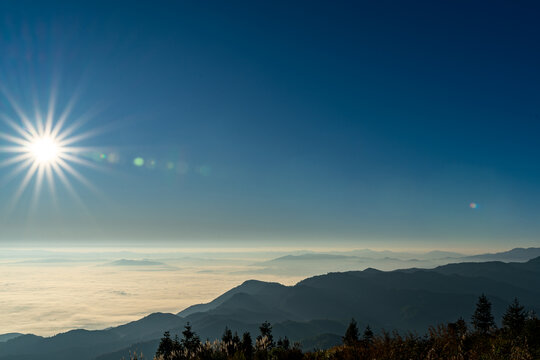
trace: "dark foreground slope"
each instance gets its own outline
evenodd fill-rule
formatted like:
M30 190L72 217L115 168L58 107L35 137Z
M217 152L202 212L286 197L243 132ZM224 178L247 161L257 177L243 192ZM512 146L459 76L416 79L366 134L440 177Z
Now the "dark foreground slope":
M327 338L339 339L351 317L356 318L361 325L370 324L373 329L393 329L423 332L431 325L455 320L461 316L470 318L479 294L484 293L492 300L495 318L499 318L511 301L516 297L529 309L540 311L540 257L524 263L508 263L496 262L451 264L429 270L413 269L385 272L372 269L341 273L332 273L306 279L291 287L251 280L229 291L207 304L193 306L177 314L153 314L138 321L114 328L100 331L75 330L48 338L24 335L0 344L0 360L31 359L51 360L74 359L119 359L123 355L127 357L128 349L144 350L148 358L158 340L166 329L179 334L186 322L191 322L195 331L204 339L219 337L226 325L234 331L257 333L259 323L266 321L273 323L275 337L287 335L291 340L303 340L306 345L315 346L326 343ZM321 339L321 333L329 335Z

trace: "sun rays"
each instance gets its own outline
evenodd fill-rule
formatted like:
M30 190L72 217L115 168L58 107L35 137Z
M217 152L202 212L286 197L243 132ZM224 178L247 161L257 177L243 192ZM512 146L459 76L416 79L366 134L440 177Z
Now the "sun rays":
M10 105L15 116L10 116L5 113L0 113L0 117L6 126L0 127L0 153L4 153L4 158L0 163L0 167L13 167L4 179L5 183L21 178L12 198L11 206L15 206L33 182L34 186L31 203L35 204L39 198L45 182L54 200L56 192L56 185L57 179L74 198L79 198L72 184L72 178L95 191L93 185L76 169L75 164L94 168L97 166L82 156L93 148L77 146L78 143L87 138L96 135L96 131L76 132L90 116L82 116L69 122L75 100L74 96L67 104L63 112L56 117L55 111L56 105L56 91L52 92L45 117L42 116L36 103L32 119L11 96L5 89L0 89Z

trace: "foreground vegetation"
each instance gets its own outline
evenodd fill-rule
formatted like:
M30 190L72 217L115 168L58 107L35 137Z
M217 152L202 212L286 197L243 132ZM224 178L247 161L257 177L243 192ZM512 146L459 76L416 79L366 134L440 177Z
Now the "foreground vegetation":
M540 359L540 319L532 312L527 313L516 299L507 309L502 319L502 327L497 329L491 310L491 303L483 294L479 299L469 326L462 318L455 322L433 327L423 337L412 333L404 334L383 332L377 335L367 326L361 337L356 321L352 320L343 338L343 344L326 350L303 352L298 343L293 344L286 338L274 340L271 326L267 321L260 326L260 333L254 341L248 331L241 336L226 328L221 340L201 342L188 323L185 327L182 339L172 339L168 331L164 334L154 358L156 360L186 360L190 359L205 360L321 360L404 359L430 359L474 360L479 359L508 360L531 360ZM142 357L132 356L133 360Z

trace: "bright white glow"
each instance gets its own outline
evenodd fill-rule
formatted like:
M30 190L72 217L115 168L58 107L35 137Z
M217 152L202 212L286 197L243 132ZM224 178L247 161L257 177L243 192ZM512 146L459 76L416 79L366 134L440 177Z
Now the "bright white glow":
M0 110L0 119L7 125L6 130L14 130L6 133L0 123L0 154L5 152L8 156L3 155L0 159L0 167L13 166L14 168L6 177L9 181L19 174L24 173L18 187L14 192L12 201L9 206L10 210L15 206L23 193L33 183L34 192L31 203L34 207L39 196L44 181L48 182L50 194L55 198L55 178L59 180L70 194L80 203L80 199L71 183L70 178L74 178L87 187L96 192L96 190L83 175L76 170L73 165L81 165L92 168L99 168L98 165L85 158L85 154L99 151L95 149L76 146L78 142L97 134L96 130L75 134L76 130L90 117L89 112L69 122L69 118L75 101L75 95L68 103L64 111L57 116L55 112L56 90L52 91L46 116L43 118L38 108L34 109L34 122L28 116L6 90L0 86L0 94L4 95L17 117L13 119L6 113ZM69 126L64 126L70 122Z
M61 148L58 143L54 138L45 136L46 137L37 138L31 142L28 149L31 154L36 162L40 164L47 164L56 163L59 157L60 151L61 153Z

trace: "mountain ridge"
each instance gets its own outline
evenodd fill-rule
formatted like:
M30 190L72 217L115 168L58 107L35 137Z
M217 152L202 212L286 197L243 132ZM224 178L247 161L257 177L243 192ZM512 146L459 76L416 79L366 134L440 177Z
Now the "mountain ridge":
M248 280L224 293L208 303L190 306L177 314L154 313L132 322L104 330L73 330L46 338L33 335L22 335L0 344L0 360L38 359L43 360L71 360L75 353L80 360L106 359L108 354L114 354L143 344L147 352L166 330L178 335L188 321L203 340L218 338L226 325L234 331L256 333L261 322L269 321L273 324L275 337L287 335L293 341L313 342L325 333L335 340L342 335L348 321L353 317L363 326L370 324L373 329L425 331L428 326L443 322L454 321L460 316L470 318L479 294L483 292L492 300L495 318L499 319L506 306L517 296L528 309L540 311L540 287L534 275L540 274L540 257L524 262L507 263L498 261L454 263L429 269L410 269L383 271L369 268L362 271L332 272L307 278L292 286L286 286L278 283Z

